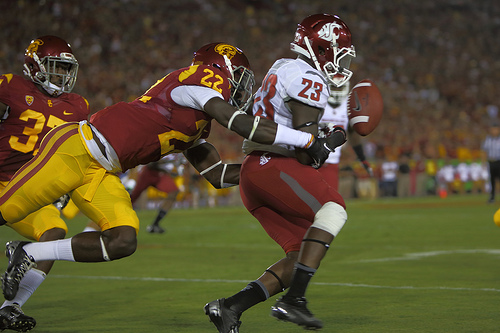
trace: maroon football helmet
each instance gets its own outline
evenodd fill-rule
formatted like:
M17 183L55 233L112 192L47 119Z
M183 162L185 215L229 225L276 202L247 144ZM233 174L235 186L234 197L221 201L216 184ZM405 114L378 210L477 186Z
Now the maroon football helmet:
M46 92L53 96L57 96L64 92L71 92L76 82L77 74L79 65L75 57L69 44L59 37L47 35L32 40L25 52L24 74L31 78L32 81L42 86Z
M252 95L252 89L254 82L254 75L252 71L248 60L243 51L236 47L226 43L210 43L202 47L194 53L192 65L198 65L202 64L212 66L218 68L225 74L231 85L231 93L230 100L231 104L239 108L243 106Z
M353 74L349 69L351 60L355 55L355 50L351 40L351 33L348 27L338 16L326 14L315 14L306 18L298 25L295 36L294 41L290 44L291 50L310 59L314 64L318 70L324 73L332 85L339 87L346 83Z

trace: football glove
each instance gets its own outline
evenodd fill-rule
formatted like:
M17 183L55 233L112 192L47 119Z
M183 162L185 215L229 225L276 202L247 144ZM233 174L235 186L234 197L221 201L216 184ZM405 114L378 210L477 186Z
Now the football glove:
M327 159L330 153L335 151L333 150L338 147L342 145L347 141L346 136L345 130L341 127L337 126L331 132L330 136L324 138L316 137L314 141L309 148L305 149L307 153L313 160L312 166L317 169L321 167Z

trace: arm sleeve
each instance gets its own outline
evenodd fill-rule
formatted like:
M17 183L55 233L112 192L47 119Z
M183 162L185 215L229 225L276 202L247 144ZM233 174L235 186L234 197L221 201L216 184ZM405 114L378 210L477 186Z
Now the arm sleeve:
M171 97L176 104L186 107L189 107L198 110L203 110L206 103L212 98L217 97L224 99L223 95L212 89L207 87L198 86L190 85L185 85L174 88L171 93Z

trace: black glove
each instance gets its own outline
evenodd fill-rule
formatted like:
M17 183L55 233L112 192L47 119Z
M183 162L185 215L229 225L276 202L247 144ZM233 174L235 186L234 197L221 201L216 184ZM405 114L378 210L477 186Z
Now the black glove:
M330 153L334 151L338 147L342 145L346 142L346 133L343 128L338 126L334 128L330 136L325 138L315 137L315 141L311 145L310 147L306 149L307 154L314 160L312 166L317 169L322 166L327 159Z
M371 167L369 162L367 161L364 152L363 147L360 143L359 145L353 146L353 150L354 150L359 160L362 164L365 169L366 170L370 177L374 177L373 171Z
M69 193L64 195L59 198L59 199L54 202L53 203L54 206L60 210L62 210L68 203L70 199Z

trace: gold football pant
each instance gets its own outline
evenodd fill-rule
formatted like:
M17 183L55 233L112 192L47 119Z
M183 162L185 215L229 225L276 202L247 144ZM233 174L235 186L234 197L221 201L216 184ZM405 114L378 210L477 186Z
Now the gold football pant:
M38 154L21 168L7 185L0 195L0 211L5 220L11 223L17 223L41 208L50 204L66 193L70 194L71 198L81 212L98 224L102 231L115 227L124 225L134 227L138 232L139 226L139 220L131 204L130 197L117 175L108 172L92 158L81 138L77 123L68 123L57 127L49 132L43 139Z
M61 219L59 210L52 204L41 208L35 212L28 215L27 217L20 221L15 223L8 222L6 225L15 230L16 232L25 237L32 240L39 241L40 237L48 230L55 228L60 228L68 232L67 226L63 219ZM9 182L0 182L0 192L4 189Z

